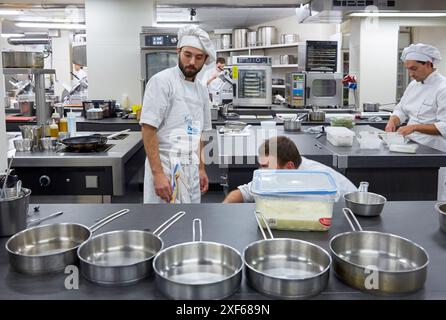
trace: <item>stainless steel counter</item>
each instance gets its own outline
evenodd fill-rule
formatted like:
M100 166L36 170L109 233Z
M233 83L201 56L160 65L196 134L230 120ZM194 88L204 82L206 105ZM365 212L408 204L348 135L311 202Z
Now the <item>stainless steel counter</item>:
M192 220L200 217L203 221L203 239L227 244L242 252L247 245L262 238L261 234L257 227L253 214L254 204L238 204L230 205L216 204L182 205L105 204L97 205L67 204L65 205L40 205L41 216L60 210L64 211L63 215L54 218L51 222L77 222L90 226L102 217L121 208L128 208L132 211L127 215L103 227L97 233L123 229L153 230L173 214L180 210L185 210L187 214L161 236L166 247L175 244L192 240ZM443 273L446 262L446 234L439 231L438 216L434 209L434 202L387 202L381 217L369 218L358 218L364 229L393 233L407 238L424 247L428 252L430 259L425 286L421 290L411 294L400 296L379 296L358 291L344 284L331 272L328 287L319 295L313 298L327 300L360 299L409 299L413 300L432 299L446 299L446 278ZM152 276L135 285L124 287L100 287L80 278L79 289L67 290L64 285L65 279L69 275L64 273L40 276L27 276L12 271L9 266L7 254L4 246L7 239L0 237L0 299L42 299L46 300L65 299L79 300L108 299L165 299L157 290ZM275 237L289 237L309 241L328 249L330 240L334 235L351 230L341 211L342 202L335 205L332 228L326 232L297 232L273 231ZM260 300L269 298L258 293L248 286L244 277L241 288L230 299L238 300L243 299Z
M66 168L75 173L79 173L95 168L100 168L106 170L111 176L110 181L112 185L111 193L108 191L102 194L119 196L125 194L126 170L132 160L135 166L141 166L145 158L142 139L140 132L129 132L127 136L121 140L108 140L107 144L113 145L107 152L92 152L86 153L64 152L49 151L31 152L16 152L13 164L19 175L26 170L29 177L29 171L42 171L42 168L48 169L47 175L54 180L58 174L56 168ZM38 183L34 179L40 179L38 175L30 181L23 181L24 185L29 187L34 191L40 190L37 187L32 187ZM74 184L72 177L67 177L65 186L58 185L59 188L67 187ZM77 135L86 135L91 134L94 132L82 132ZM95 188L91 187L92 194L97 194L94 190ZM93 172L86 175L94 176Z

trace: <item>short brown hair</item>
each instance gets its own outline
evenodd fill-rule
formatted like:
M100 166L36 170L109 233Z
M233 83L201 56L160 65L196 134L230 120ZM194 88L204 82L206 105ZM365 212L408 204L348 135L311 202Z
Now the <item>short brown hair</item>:
M270 138L264 141L259 148L259 156L267 156L271 155L276 157L280 166L284 166L290 161L294 163L296 169L301 165L302 161L301 156L294 142L285 136L278 136ZM275 152L278 154L269 154Z
M216 61L216 63L218 63L225 64L226 62L225 58L223 57L218 57Z

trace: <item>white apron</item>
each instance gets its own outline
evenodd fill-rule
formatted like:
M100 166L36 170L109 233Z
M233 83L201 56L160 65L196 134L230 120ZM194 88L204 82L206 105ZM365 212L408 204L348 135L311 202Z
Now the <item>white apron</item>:
M174 88L174 92L170 100L170 104L161 124L158 128L157 134L160 147L159 151L161 163L166 177L171 180L171 185L179 189L174 193L175 197L174 203L200 203L201 199L199 172L199 159L198 155L204 120L204 112L207 102L203 98L197 86L202 85L197 82L190 82L183 79L179 79L174 83L178 86ZM144 179L144 203L166 203L166 201L157 196L154 189L152 172L151 171L149 162L146 158L145 176ZM176 166L179 178L178 180L173 173Z

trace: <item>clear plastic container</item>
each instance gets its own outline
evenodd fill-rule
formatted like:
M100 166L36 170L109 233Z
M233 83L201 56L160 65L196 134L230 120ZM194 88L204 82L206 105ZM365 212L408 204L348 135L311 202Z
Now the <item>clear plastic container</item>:
M288 230L313 231L325 231L330 229L334 203L338 200L339 196L335 182L333 178L329 173L321 171L287 170L255 170L251 190L254 196L256 204L256 210L264 215L271 229Z
M355 135L356 134L352 131L344 127L326 127L325 130L327 137L328 142L329 142L335 146L352 146L353 144L353 139Z
M76 114L71 110L67 115L68 132L69 132L70 137L74 137L76 133Z

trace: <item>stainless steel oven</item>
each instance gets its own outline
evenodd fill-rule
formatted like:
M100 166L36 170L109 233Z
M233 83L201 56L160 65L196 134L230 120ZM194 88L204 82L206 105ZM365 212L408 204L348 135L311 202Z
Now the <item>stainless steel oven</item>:
M142 97L144 94L145 86L150 78L157 73L163 70L176 65L178 61L178 56L176 51L178 39L177 34L178 30L174 28L143 27L140 36L141 58L141 71L142 93Z
M310 106L329 107L337 107L342 106L343 88L342 80L343 78L341 73L300 72L293 72L286 75L285 93L288 106L295 108L302 108Z
M238 56L233 57L232 76L235 85L233 105L240 107L269 107L272 102L272 73L271 64L272 58L264 56Z

